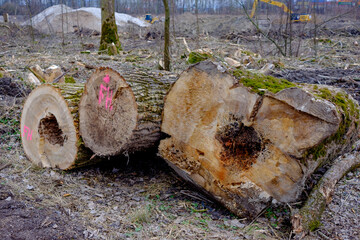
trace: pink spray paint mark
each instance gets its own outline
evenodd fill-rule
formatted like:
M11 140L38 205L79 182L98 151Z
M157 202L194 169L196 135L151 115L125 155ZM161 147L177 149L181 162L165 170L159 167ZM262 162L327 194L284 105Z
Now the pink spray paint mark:
M101 104L101 100L104 98L104 94L103 94L102 90L109 91L109 88L107 88L101 84L100 86L99 95L99 101L98 99L99 106Z
M110 91L108 91L106 100L106 104L105 105L106 109L109 109L109 111L112 110L112 99L113 91L111 90L111 94L109 98L109 93Z
M25 125L24 126L23 137L25 137L25 133L27 133L27 140L32 140L32 136L33 132L34 131L30 130L30 128Z
M103 79L104 82L109 83L110 81L110 76L107 74Z
M99 94L99 98L98 102L100 106L101 102L104 98L103 90L107 92L107 94L105 104L106 109L109 109L110 112L113 108L112 103L112 98L113 92L111 89L111 93L109 97L110 89L110 87L106 87L101 84L100 87Z

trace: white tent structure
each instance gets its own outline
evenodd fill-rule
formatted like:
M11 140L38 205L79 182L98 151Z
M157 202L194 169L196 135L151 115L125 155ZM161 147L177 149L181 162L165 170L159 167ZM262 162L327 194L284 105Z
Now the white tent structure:
M29 20L25 21L22 25L31 25L35 28L41 32L46 33L59 33L63 31L65 33L72 32L74 31L73 26L76 26L90 29L92 30L101 31L101 8L87 7L77 9L73 9L64 5L55 5L46 9ZM128 24L132 24L136 25L140 27L146 27L150 25L150 24L139 19L131 16L127 14L115 13L116 23L120 29Z

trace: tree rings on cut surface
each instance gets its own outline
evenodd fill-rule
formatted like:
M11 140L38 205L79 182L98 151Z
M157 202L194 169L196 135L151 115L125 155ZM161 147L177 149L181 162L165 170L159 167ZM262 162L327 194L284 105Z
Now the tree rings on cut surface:
M65 169L71 168L77 164L79 150L82 146L81 141L78 136L77 121L76 117L77 113L77 105L79 97L75 97L82 93L83 86L68 87L67 91L72 93L70 94L62 93L62 89L49 85L43 85L33 90L25 102L21 118L21 137L24 150L29 159L38 166ZM81 157L85 159L89 159L91 155L87 155L82 152Z
M126 149L134 130L137 125L137 104L133 92L131 88L120 74L113 70L108 68L98 68L86 83L84 92L79 105L80 123L80 132L85 145L93 151L99 156L112 156L121 153Z

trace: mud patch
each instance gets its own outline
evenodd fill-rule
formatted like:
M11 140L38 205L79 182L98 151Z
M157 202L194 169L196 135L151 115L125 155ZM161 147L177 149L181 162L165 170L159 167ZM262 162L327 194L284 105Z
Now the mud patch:
M25 96L29 94L31 90L21 84L14 81L10 78L6 77L2 78L0 78L0 95L8 96L13 97L21 97Z
M6 190L5 186L0 185L1 198L0 203L0 235L2 240L15 239L83 239L82 233L84 228L78 223L71 222L66 216L59 211L48 209L39 209L26 202L14 200L13 199L11 192ZM2 199L6 196L6 199Z

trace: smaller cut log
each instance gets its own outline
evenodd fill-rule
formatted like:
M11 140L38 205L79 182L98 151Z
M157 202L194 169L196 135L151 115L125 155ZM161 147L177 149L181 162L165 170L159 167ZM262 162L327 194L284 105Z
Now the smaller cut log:
M85 147L79 135L78 112L78 105L84 86L79 84L59 85L51 85L45 84L33 90L25 101L21 117L21 138L24 151L30 161L41 167L48 167L64 169L69 169L89 164L97 159L91 159L92 152Z
M154 147L160 139L160 125L163 99L171 83L162 81L139 69L133 67L130 69L120 69L125 78L117 72L109 68L100 68L95 71L85 85L84 93L81 99L79 111L80 115L80 132L86 146L92 150L97 156L113 156L125 152L132 152L139 151Z
M65 81L64 74L59 66L53 65L44 70L38 65L36 65L29 68L29 69L41 82L46 83L64 83Z
M307 234L309 231L313 231L321 225L320 219L327 205L331 202L335 187L338 181L348 172L360 166L360 143L359 141L353 145L357 146L353 152L345 154L341 156L336 159L331 167L324 175L313 189L310 194L303 207L298 210L294 210L294 212L291 219L293 228L293 232L297 234L300 238Z

